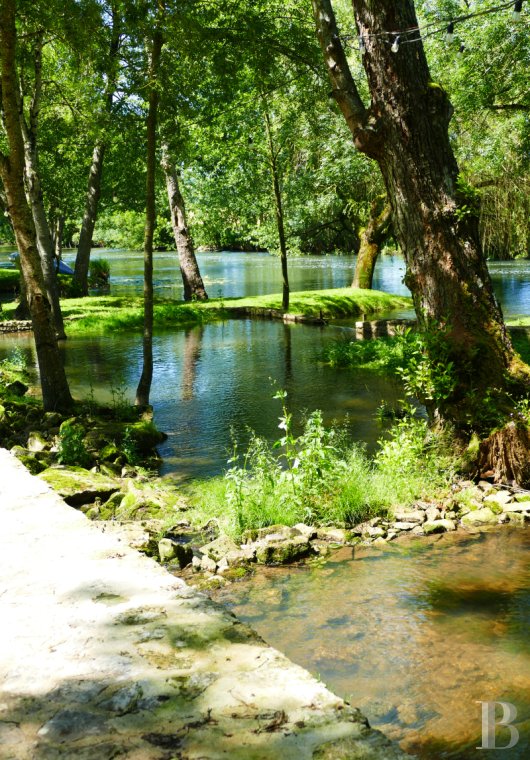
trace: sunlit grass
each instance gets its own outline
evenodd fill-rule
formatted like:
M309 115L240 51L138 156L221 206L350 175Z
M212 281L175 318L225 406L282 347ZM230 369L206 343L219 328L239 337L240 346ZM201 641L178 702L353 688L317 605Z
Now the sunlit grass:
M143 302L140 296L108 296L62 299L61 306L69 334L94 333L104 334L119 330L139 331L143 323ZM411 301L406 297L390 295L379 291L370 291L348 288L318 291L300 291L292 294L289 312L306 316L326 318L372 314L378 311L410 307ZM202 302L187 302L172 300L156 299L154 309L154 323L156 327L200 324L209 321L240 315L243 308L250 317L254 309L266 309L281 310L281 294L228 299L220 298ZM10 318L16 306L15 302L4 306L5 318Z

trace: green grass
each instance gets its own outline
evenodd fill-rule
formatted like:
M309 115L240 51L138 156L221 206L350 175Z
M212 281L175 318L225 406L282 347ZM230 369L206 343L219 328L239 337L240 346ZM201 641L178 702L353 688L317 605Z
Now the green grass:
M397 368L406 364L409 345L407 338L410 332L404 333L406 334L393 337L385 337L369 340L357 340L341 339L328 344L322 354L322 360L331 366L368 369L373 371L393 374L397 374Z
M118 330L140 330L143 323L142 297L96 296L92 297L63 299L61 304L68 334L95 333L105 334ZM376 291L343 288L323 291L303 291L292 294L290 312L312 317L337 317L350 315L355 316L411 306L410 299L399 297ZM233 299L212 299L206 302L190 302L158 300L154 308L154 322L156 327L199 324L240 314L243 308L252 316L252 309L281 309L281 293L272 295ZM13 303L4 305L5 318L9 318L17 305Z
M395 424L388 438L381 440L376 458L370 459L359 444L347 444L337 431L323 429L319 412L309 418L303 434L296 439L291 438L288 430L285 437L273 446L255 435L241 461L234 463L224 476L188 485L188 496L191 506L188 515L197 528L214 518L223 532L239 540L245 530L253 530L273 524L293 525L300 522L318 526L334 525L348 527L375 516L389 514L397 507L410 506L419 498L442 496L446 494L455 470L454 457L445 451L443 440L430 435L426 421L408 418Z
M373 314L379 311L407 308L411 308L412 302L410 298L392 295L379 291L350 288L292 292L290 299L289 313L315 317L322 316L328 318L347 316L357 316ZM268 295L224 300L224 307L228 311L232 308L261 308L281 310L282 302L281 294Z

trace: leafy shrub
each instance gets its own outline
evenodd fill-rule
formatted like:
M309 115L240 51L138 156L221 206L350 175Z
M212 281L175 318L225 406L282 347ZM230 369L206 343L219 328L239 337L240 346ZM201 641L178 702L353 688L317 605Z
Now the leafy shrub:
M89 266L89 273L88 280L90 288L107 289L109 288L110 269L110 264L108 260L104 259L91 259Z
M63 423L59 436L58 451L58 461L62 464L74 466L89 467L92 462L92 458L86 447L84 440L85 432L82 426L74 423Z

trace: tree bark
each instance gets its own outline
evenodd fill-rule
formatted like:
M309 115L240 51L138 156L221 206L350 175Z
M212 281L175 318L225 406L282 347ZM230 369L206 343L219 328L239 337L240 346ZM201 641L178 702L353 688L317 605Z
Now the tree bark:
M382 196L373 201L367 226L362 231L360 237L360 244L352 286L363 289L372 289L373 278L375 266L382 245L388 237L391 223L391 207L386 201L386 197Z
M423 331L438 330L445 347L444 361L452 366L454 384L451 394L437 400L431 411L463 431L480 426L480 415L483 399L492 389L505 396L510 390L528 388L530 372L514 352L495 298L480 243L477 216L463 208L466 204L458 183L458 167L448 138L448 126L453 110L445 91L431 80L423 46L414 30L418 25L412 0L396 3L389 0L353 0L358 31L367 46L363 61L371 97L369 108L363 105L345 58L330 0L312 0L319 39L337 101L345 115L357 147L379 163L391 204L394 233L406 260L406 283L411 291L419 323ZM392 33L401 30L404 43L395 54L391 51ZM431 350L430 358L435 362L440 359Z
M16 5L15 0L3 0L0 4L0 50L3 120L9 153L0 157L0 170L6 194L9 212L14 228L32 321L40 375L44 409L68 411L73 403L60 354L52 320L50 304L47 297L37 246L36 233L31 211L25 193L24 183L25 155L21 124L21 107L16 68L16 32L15 19Z
M274 144L271 123L269 113L265 109L265 121L269 153L269 162L271 174L273 192L275 203L275 210L280 250L282 278L282 307L283 311L287 312L289 308L290 291L288 275L287 250L284 221L282 198L279 173L277 159L277 153Z
M33 216L37 238L37 244L47 293L51 308L58 339L62 340L66 339L64 324L60 303L56 268L54 264L54 255L52 237L45 210L43 194L40 178L37 136L42 86L42 49L43 43L42 36L37 40L34 55L35 78L34 89L29 109L29 117L27 122L23 110L20 118L25 152L25 172L27 193Z
M88 179L84 213L81 227L74 271L74 279L83 295L88 295L88 276L91 251L101 192L101 188L104 160L107 148L107 137L105 133L95 141ZM120 46L121 20L117 3L111 3L112 29L108 58L107 81L104 98L105 104L105 116L110 116L112 109L116 84L118 56Z
M203 301L208 299L195 255L193 241L187 223L184 199L180 191L176 169L170 155L168 144L164 142L162 146L161 164L165 177L173 232L179 259L179 265L183 283L185 301L189 301L194 299Z
M153 240L156 222L155 185L156 157L156 134L158 105L159 101L158 86L158 75L163 39L161 32L156 30L153 35L148 77L149 85L147 125L146 197L146 217L144 233L144 316L143 339L143 365L142 372L136 393L135 405L148 407L153 373L153 356L152 352L153 332Z
M96 222L99 202L101 194L101 182L106 145L103 141L99 140L94 147L89 174L83 219L80 234L74 270L74 280L78 284L81 295L88 295L88 276L93 234Z

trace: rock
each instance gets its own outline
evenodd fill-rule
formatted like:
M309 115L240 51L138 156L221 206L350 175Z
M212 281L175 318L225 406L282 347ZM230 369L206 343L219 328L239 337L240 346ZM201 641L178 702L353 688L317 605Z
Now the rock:
M203 555L200 561L200 567L201 571L206 572L215 573L217 569L217 565L216 561L211 558L207 555Z
M103 716L77 710L64 709L58 712L36 732L39 736L56 743L70 742L93 735L98 735L109 731Z
M62 415L57 412L44 412L44 422L48 428L52 428L59 427L62 421Z
M297 528L278 524L273 525L258 529L255 540L260 541L264 539L274 541L292 538L300 536L300 532Z
M373 541L372 545L375 546L386 546L387 544L387 540L383 536L379 536Z
M28 455L26 456L19 456L18 458L31 474L36 475L40 474L42 472L47 468L47 464L42 462L33 455Z
M417 525L412 529L411 533L415 535L422 536L424 535L424 530L422 525Z
M193 551L191 546L174 541L168 538L163 538L158 543L158 552L161 562L167 562L171 560L176 559L179 565L180 569L183 569L192 563L193 557Z
M452 531L456 530L456 525L452 520L448 519L440 519L433 521L427 521L422 525L423 531L425 535L429 535L438 533L442 533L448 531Z
M14 381L6 385L6 391L17 397L23 397L27 392L30 388L26 384L19 380Z
M140 684L134 683L117 691L110 698L106 699L99 704L99 707L121 715L132 712L137 708L138 702L144 694Z
M516 494L515 495L515 501L519 503L528 502L530 502L530 493L518 493Z
M223 535L200 548L201 553L206 555L217 562L231 552L239 551L239 547L232 539L225 535Z
M157 445L167 440L167 435L157 430L153 422L143 420L136 423L127 425L127 429L139 453L144 454L149 453Z
M394 516L395 521L399 522L412 523L423 523L426 519L426 515L424 511L418 510L411 511L395 511Z
M317 538L321 540L328 541L335 543L344 544L348 543L350 535L350 532L344 529L327 527L317 529Z
M38 431L34 431L30 432L27 441L27 449L31 452L39 452L43 451L51 446L44 435Z
M298 531L301 535L305 537L309 540L311 540L317 537L317 532L316 528L307 525L303 523L298 523L292 527Z
M317 539L312 541L311 544L312 550L321 557L325 557L332 553L333 549L330 543L326 541Z
M410 522L394 522L396 523L392 523L392 527L396 530L401 531L408 531L413 529L418 523Z
M522 503L516 503L512 502L503 506L503 512L520 512L522 513L530 511L530 502Z
M192 568L194 572L199 572L201 569L202 564L201 562L201 558L199 557L194 555L192 558Z
M426 517L428 522L434 522L438 520L441 516L440 511L437 507L433 506L429 506L425 511Z
M243 567L256 560L256 547L251 545L245 545L237 550L228 552L225 558L228 567Z
M519 524L525 524L525 513L519 512L511 512L505 512L502 516L508 519L510 523Z
M362 534L363 538L368 537L372 538L376 538L385 536L386 532L383 527L377 526L372 526L368 525L363 531Z
M491 524L497 524L498 518L496 514L488 507L484 507L470 512L462 517L461 521L464 526L471 526Z
M161 562L167 562L175 558L176 554L176 549L177 543L168 538L162 538L158 543L158 551L159 557Z
M97 498L104 500L119 490L119 484L111 479L97 473L92 473L85 469L78 467L68 467L56 466L45 469L38 476L56 490L70 506L79 506L92 503Z
M483 492L487 493L493 490L493 488L492 484L487 481L481 480L478 484L478 488L482 490Z
M125 543L132 548L145 553L152 553L156 548L156 543L151 534L138 522L123 522L103 520L99 520L97 524L104 532L116 535Z
M307 539L302 536L284 541L268 541L260 545L256 545L256 558L258 563L263 564L286 564L300 560L308 556L311 552L311 546Z
M489 506L491 509L495 505L502 507L507 504L512 500L512 495L510 492L503 490L499 490L484 497L484 504Z

